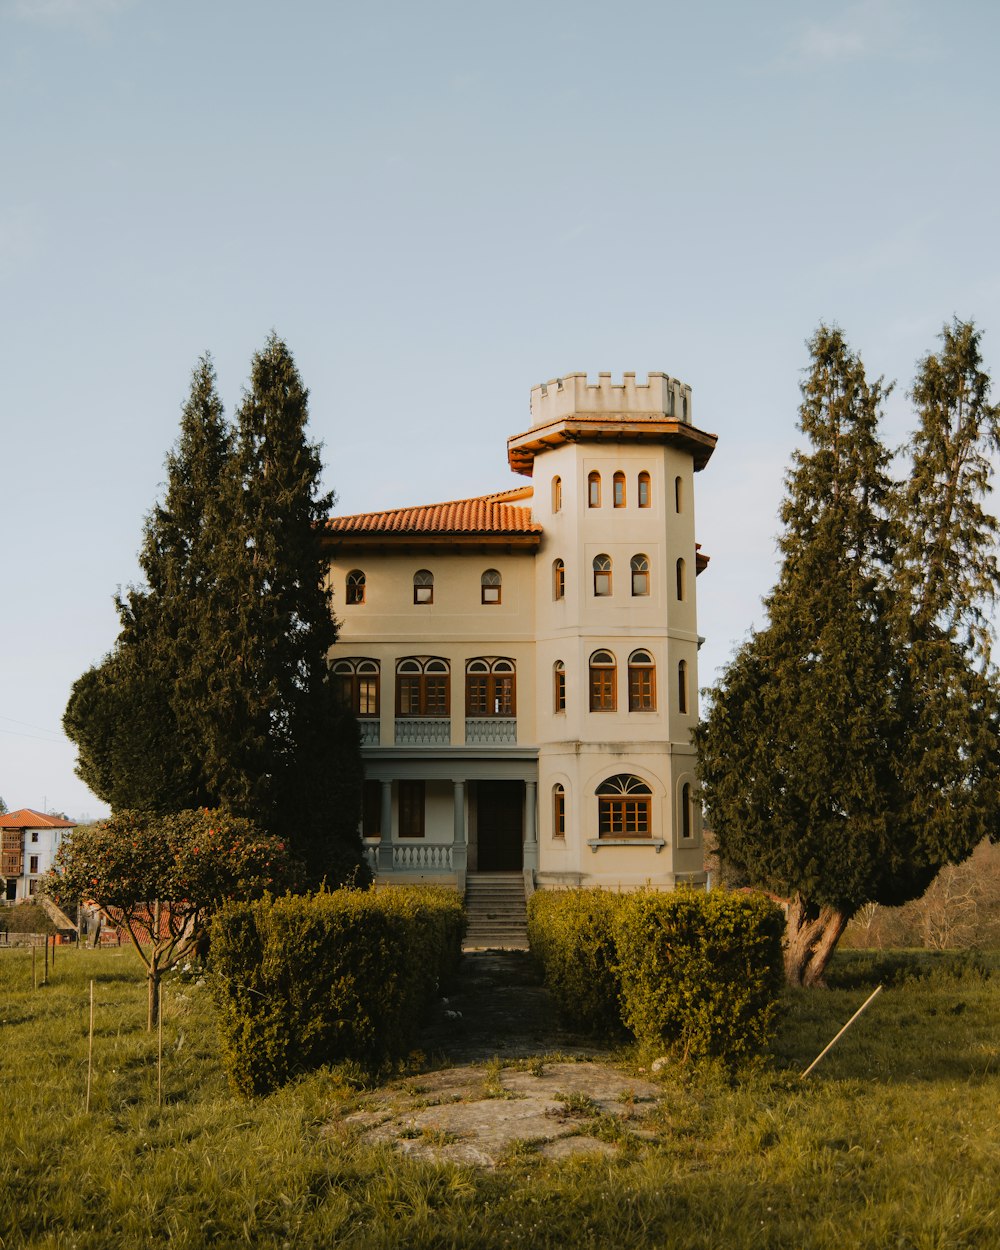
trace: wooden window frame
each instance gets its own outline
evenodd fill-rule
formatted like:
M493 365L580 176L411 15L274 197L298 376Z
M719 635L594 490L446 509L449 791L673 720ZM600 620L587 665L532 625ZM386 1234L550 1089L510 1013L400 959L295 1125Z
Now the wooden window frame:
M565 562L561 559L557 558L553 563L553 598L557 601L565 598Z
M396 696L395 715L401 719L424 718L446 718L450 716L450 668L427 671L426 666L431 663L445 663L431 658L420 660L410 656L397 662L396 677ZM414 664L420 667L400 669L403 664ZM403 688L413 692L407 698L403 698Z
M564 662L556 661L553 666L554 692L554 714L561 714L566 712L566 671Z
M629 658L628 666L629 712L656 711L656 696L655 663L651 655L645 650L634 652Z
M601 508L601 475L599 471L594 470L589 473L587 481L588 495L588 508Z
M332 672L334 680L339 682L339 699L360 719L377 719L380 714L380 666L378 661L362 657L334 661ZM367 705L369 710L363 710L363 704ZM369 708L373 700L375 709ZM364 691L367 697L362 697Z
M646 471L641 471L638 476L638 482L637 499L639 508L649 508L651 505L651 481L650 474Z
M589 666L590 712L613 712L617 710L617 664L612 653L603 649L591 654ZM606 655L610 657L610 662L596 658Z
M467 718L497 718L512 719L516 717L516 671L513 660L476 658L467 662L466 674L465 714ZM509 665L509 668L501 668L497 665ZM480 668L473 668L472 665L484 665Z
M502 596L502 576L498 570L491 568L484 571L481 577L481 604L491 606L500 605Z
M648 785L633 775L620 774L606 780L597 788L598 806L598 838L652 838L652 795Z
M560 475L555 475L552 480L552 511L554 514L560 512L562 508L562 484Z
M616 471L613 476L613 507L617 509L626 507L626 479L623 471Z
M419 606L426 606L434 603L434 575L430 570L420 569L413 575L413 604ZM427 593L421 597L423 592Z
M566 794L563 786L558 783L553 786L553 831L552 835L554 839L565 840L566 832Z

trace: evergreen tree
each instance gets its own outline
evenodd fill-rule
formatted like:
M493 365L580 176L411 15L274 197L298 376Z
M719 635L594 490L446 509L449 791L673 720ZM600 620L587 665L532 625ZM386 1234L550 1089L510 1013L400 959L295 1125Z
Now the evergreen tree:
M338 707L326 657L337 636L327 578L328 558L323 549L323 525L334 499L331 493L320 493L320 450L306 439L308 398L289 350L274 334L253 360L250 387L239 410L236 442L220 492L225 524L212 551L207 610L214 645L200 652L201 666L192 670L193 693L204 690L208 696L194 707L206 781L222 806L258 820L271 832L289 832L313 882L342 879L360 864L360 749L357 722Z
M884 573L892 554L886 516L888 455L878 439L878 419L886 387L867 381L861 360L850 352L840 331L821 326L811 341L812 368L802 387L800 427L812 446L808 453L796 453L782 510L782 571L766 604L769 624L742 647L713 693L709 714L696 733L704 791L721 856L762 886L790 899L787 969L790 981L815 980L854 909L856 897L866 894L887 846L889 794L892 788L891 753L897 733L891 691L891 637L883 593Z
M768 624L741 647L712 694L707 718L696 733L704 793L721 854L756 883L790 899L785 971L793 984L816 984L848 920L866 902L895 905L920 896L943 865L966 858L983 836L1000 834L1000 698L988 660L989 634L985 610L996 589L995 524L980 507L989 486L989 454L998 444L997 410L988 405L989 380L980 368L978 336L970 324L944 328L944 350L923 360L912 394L921 422L911 445L913 468L908 483L893 489L877 428L885 387L867 382L860 359L848 350L840 332L821 327L810 343L812 367L802 389L800 424L811 450L796 455L783 508L782 570L767 603Z
M76 682L63 723L79 748L78 773L111 807L168 813L195 807L221 807L289 840L314 882L347 878L360 864L360 750L357 723L336 704L325 656L336 639L323 545L323 523L333 498L319 490L319 449L306 440L307 396L287 347L273 336L254 360L251 385L238 414L237 431L226 424L208 356L195 370L177 444L168 458L166 496L146 520L140 560L146 583L117 600L122 629L111 656Z

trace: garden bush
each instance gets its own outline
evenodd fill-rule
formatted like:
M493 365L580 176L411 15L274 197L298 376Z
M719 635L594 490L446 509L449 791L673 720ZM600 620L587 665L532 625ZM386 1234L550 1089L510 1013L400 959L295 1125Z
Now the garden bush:
M616 960L613 933L613 918L624 897L598 888L537 892L530 897L528 909L528 932L531 951L542 967L546 984L562 1019L570 1026L600 1033L608 1033L621 1028L618 984L614 968Z
M641 891L631 895L615 916L614 931L623 1021L640 1041L666 1043L691 1058L718 1057L728 1062L742 1060L765 1049L770 1044L777 1020L783 984L782 945L785 923L780 909L762 895L715 891L705 894L682 890L671 893Z
M233 1086L244 1095L262 1094L279 1087L298 1074L331 1062L354 1060L374 1070L408 1052L423 1014L455 967L460 954L464 915L459 895L443 890L405 888L368 891L348 890L227 904L214 916L211 947L214 991L219 1010L224 1062Z

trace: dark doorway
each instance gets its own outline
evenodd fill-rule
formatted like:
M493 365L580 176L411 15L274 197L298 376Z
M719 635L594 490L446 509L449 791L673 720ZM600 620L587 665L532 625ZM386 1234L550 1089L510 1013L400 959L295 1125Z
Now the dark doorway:
M520 871L523 863L523 829L524 783L520 781L478 781L477 786L477 820L478 872Z

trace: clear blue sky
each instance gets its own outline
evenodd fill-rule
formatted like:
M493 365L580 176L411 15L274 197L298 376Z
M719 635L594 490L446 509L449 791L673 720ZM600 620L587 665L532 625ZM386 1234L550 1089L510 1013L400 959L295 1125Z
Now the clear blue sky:
M776 515L795 425L804 343L821 319L840 323L872 373L898 379L886 437L903 441L913 367L954 313L980 324L988 366L1000 372L1000 259L997 248L1000 7L985 0L647 2L571 0L341 3L337 0L0 0L0 419L1 423L0 793L11 807L47 805L79 818L106 810L73 774L74 752L59 728L70 686L115 640L114 589L135 580L142 519L157 494L194 363L206 349L215 356L227 412L238 402L252 355L273 327L290 345L311 394L311 420L341 512L439 500L506 487L505 437L527 427L529 387L560 373L662 369L693 385L695 423L719 434L718 452L698 481L698 534L713 563L698 584L704 685L756 619L775 574Z

